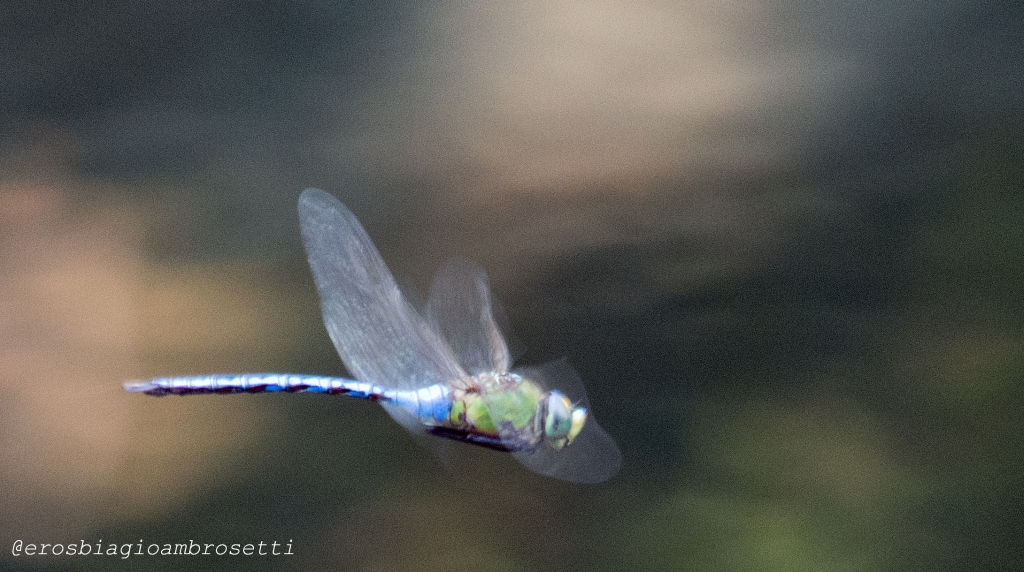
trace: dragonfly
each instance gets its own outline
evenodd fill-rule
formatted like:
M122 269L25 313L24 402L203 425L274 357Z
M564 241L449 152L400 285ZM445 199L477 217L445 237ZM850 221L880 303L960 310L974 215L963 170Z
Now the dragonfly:
M325 327L348 372L355 378L283 373L252 373L167 377L124 383L124 390L156 396L277 392L303 392L350 396L379 403L392 418L414 434L440 437L505 452L534 472L570 482L597 483L615 476L621 465L621 454L613 438L596 422L578 374L565 360L510 371L512 357L499 325L485 272L476 264L460 258L448 262L437 273L425 308L418 309L407 301L368 234L348 208L327 192L310 188L299 195L298 210L303 241L319 295Z

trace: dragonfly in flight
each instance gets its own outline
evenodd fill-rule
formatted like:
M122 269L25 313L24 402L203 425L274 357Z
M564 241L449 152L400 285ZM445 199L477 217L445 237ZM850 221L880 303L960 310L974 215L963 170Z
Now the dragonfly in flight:
M609 480L620 468L622 458L616 443L596 422L577 374L564 359L537 367L512 370L509 349L496 321L486 275L481 268L466 260L453 260L441 268L432 285L427 306L420 312L406 301L384 261L355 215L333 196L319 189L306 189L297 202L303 239L319 295L326 328L352 379L301 374L251 373L158 378L124 383L124 390L158 396L274 392L308 392L352 396L377 402L406 429L507 452L532 471L566 481L592 483Z

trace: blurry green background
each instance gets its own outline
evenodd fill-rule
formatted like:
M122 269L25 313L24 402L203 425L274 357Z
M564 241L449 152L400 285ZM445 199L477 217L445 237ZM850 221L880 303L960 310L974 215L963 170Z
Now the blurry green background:
M933 2L912 7L840 2L601 2L573 4L364 3L105 3L77 9L44 2L4 2L0 14L0 568L6 569L556 569L834 570L1009 569L1021 558L1024 337L1024 255L1022 11L1016 3ZM596 414L624 451L624 470L610 483L582 487L534 475L499 454L473 450L470 470L451 475L378 407L360 401L299 394L155 399L122 392L122 380L204 372L289 371L344 375L325 332L297 228L296 198L307 185L333 192L359 216L398 278L424 292L434 269L450 256L468 256L486 268L530 364L567 356L585 380ZM293 541L295 557L274 559L134 557L130 560L11 556L12 542L185 542Z

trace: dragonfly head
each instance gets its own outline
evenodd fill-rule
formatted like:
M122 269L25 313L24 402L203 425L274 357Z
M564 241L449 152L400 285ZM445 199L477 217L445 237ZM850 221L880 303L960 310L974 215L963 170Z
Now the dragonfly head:
M587 414L586 408L573 405L567 396L556 390L552 390L548 394L545 405L544 414L544 433L547 444L555 449L560 449L569 444L579 435L585 423Z

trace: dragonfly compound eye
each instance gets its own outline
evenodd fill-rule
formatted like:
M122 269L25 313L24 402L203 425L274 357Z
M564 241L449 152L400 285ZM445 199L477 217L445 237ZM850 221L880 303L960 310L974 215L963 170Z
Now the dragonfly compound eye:
M572 418L573 410L572 404L566 396L557 390L552 390L548 395L546 401L544 425L545 438L550 446L559 449L568 443L573 420Z
M572 409L571 424L567 437L567 443L572 443L582 430L587 418L587 409L584 407L576 407Z

